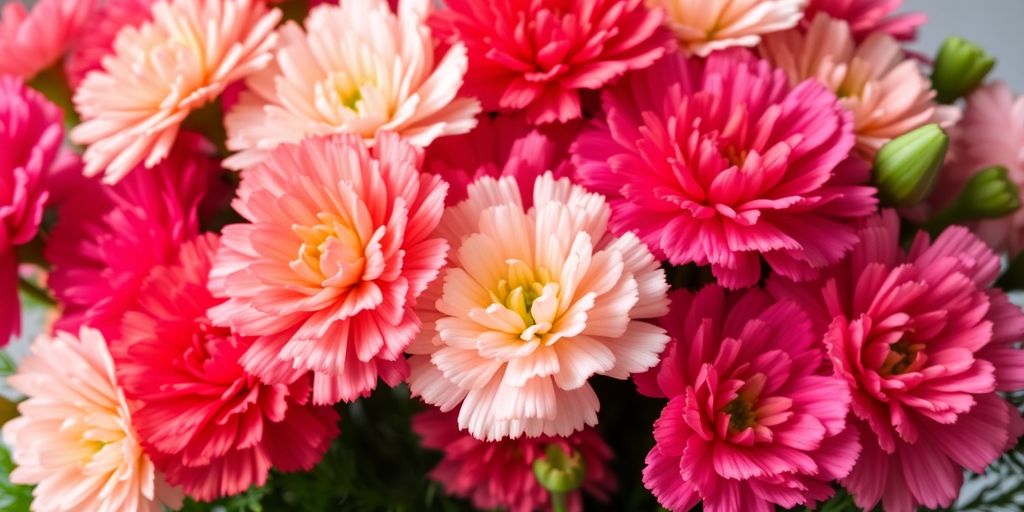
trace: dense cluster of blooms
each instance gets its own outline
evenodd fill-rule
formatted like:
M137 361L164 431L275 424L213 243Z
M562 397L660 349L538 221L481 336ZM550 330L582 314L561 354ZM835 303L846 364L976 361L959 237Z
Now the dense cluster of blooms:
M6 383L25 400L0 410L3 438L15 466L9 484L33 485L32 511L160 511L245 494L248 503L275 492L291 507L310 497L275 484L312 470L317 481L359 471L365 460L344 460L344 468L316 468L351 456L343 422L365 422L374 396L401 400L408 425L373 425L385 435L406 432L432 465L387 461L429 473L428 508L440 493L478 509L579 511L593 507L745 512L820 506L835 497L862 508L902 512L950 507L969 473L983 474L1024 436L1024 314L1007 293L1024 287L1024 100L1001 81L984 82L993 60L973 43L951 38L932 61L905 49L925 18L901 10L901 0L40 0L31 7L7 2L0 20L0 344L41 330ZM22 329L22 303L48 306L47 325Z

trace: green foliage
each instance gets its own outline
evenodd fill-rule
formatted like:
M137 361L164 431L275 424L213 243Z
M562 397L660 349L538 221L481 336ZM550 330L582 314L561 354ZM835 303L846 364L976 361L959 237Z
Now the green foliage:
M7 447L0 443L0 510L7 512L28 512L32 498L32 486L14 484L10 482L10 473L14 470L14 465Z

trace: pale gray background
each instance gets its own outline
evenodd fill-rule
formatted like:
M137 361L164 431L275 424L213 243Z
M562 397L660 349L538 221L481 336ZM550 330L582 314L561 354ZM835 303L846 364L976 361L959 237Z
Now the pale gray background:
M926 12L930 20L919 32L919 40L911 47L927 55L933 55L946 37L956 35L967 38L981 45L998 58L998 62L992 76L1001 77L1017 91L1024 91L1024 0L904 0L904 10Z

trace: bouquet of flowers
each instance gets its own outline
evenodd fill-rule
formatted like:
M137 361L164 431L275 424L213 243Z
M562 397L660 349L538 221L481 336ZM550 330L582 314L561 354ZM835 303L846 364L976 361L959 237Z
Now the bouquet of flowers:
M986 509L1021 506L1024 457L1017 443L1024 431L1024 315L1010 294L1024 285L1024 100L988 77L994 59L970 41L951 37L933 58L906 50L924 16L901 13L898 0L321 0L43 0L3 5L0 32L0 341L16 340L0 359L9 397L1 402L0 504L6 510L62 511L465 510L706 510L710 511Z

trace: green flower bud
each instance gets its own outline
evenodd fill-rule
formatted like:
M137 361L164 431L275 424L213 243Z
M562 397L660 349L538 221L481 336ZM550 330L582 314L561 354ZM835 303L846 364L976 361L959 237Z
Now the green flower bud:
M1014 181L1009 177L1008 170L1001 166L987 168L975 174L964 187L960 194L947 208L940 212L930 224L940 224L942 228L960 221L1002 217L1011 214L1021 207L1020 190Z
M949 104L968 94L978 87L995 65L995 59L979 46L967 40L955 36L946 39L939 51L934 64L932 76L933 87L937 93L937 100L942 103Z
M551 444L547 447L545 456L533 461L533 471L536 478L543 487L552 493L564 494L577 490L582 484L586 474L586 466L581 454L577 450L568 455L556 444Z
M898 137L882 147L875 159L874 180L879 191L880 199L889 206L907 207L915 205L928 197L934 187L945 158L949 143L949 138L937 124L929 124Z

